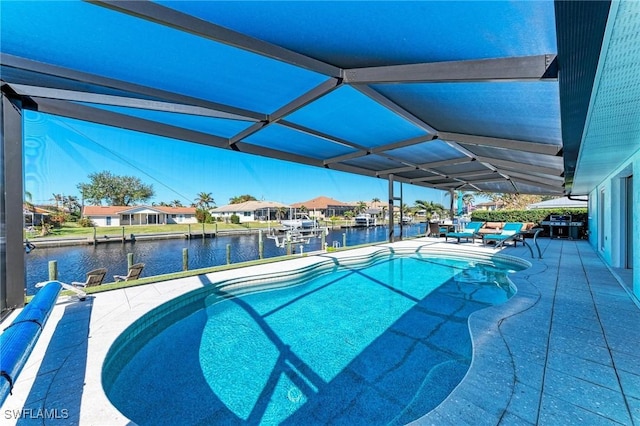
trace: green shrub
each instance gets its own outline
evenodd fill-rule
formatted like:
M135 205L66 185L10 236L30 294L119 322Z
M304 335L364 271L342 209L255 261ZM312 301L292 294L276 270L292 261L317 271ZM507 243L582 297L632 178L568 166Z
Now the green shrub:
M471 216L471 220L485 222L530 222L538 224L550 215L571 215L574 221L587 221L587 208L573 208L571 209L546 209L524 210L507 210L485 211L474 211Z
M93 227L94 225L94 223L88 218L79 218L77 222L79 226L84 227Z
M230 220L232 224L239 224L240 222L240 217L238 215L234 214L233 213L230 217Z

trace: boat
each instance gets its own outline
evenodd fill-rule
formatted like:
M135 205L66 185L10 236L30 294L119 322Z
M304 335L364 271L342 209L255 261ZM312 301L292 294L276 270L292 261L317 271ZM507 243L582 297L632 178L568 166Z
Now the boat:
M371 226L376 226L376 217L368 213L362 213L355 217L355 226L361 227L362 226L368 227Z
M282 219L281 224L286 230L297 229L306 229L318 227L318 223L315 219L311 219L308 215L303 215L297 214L293 219L283 220Z

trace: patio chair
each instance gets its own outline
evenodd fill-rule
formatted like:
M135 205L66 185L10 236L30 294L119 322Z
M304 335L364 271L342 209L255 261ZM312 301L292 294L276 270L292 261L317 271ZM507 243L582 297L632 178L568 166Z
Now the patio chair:
M487 245L486 244L490 242L494 242L497 247L505 246L503 245L508 242L513 241L515 247L518 241L523 241L523 238L521 234L524 224L519 222L507 222L500 233L490 234L483 234L483 244Z
M428 236L432 237L436 237L438 238L445 235L446 234L448 230L446 226L441 226L439 223L435 222L430 222L429 225L429 234Z
M86 277L86 282L71 282L71 285L75 287L80 287L84 288L88 287L97 286L101 284L107 272L107 268L100 268L87 272Z
M471 239L473 243L475 238L481 238L478 233L479 229L483 226L484 222L469 222L463 230L459 232L449 232L445 233L445 241L448 241L448 238L456 238L458 244L460 241L463 238L467 240Z
M144 263L138 263L129 267L127 276L119 275L114 275L114 282L126 281L130 281L135 280L139 278L143 269L145 265Z

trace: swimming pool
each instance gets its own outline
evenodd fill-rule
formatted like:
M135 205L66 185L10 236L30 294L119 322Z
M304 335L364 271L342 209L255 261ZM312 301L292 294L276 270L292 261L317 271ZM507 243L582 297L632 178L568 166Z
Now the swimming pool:
M112 345L103 368L103 385L110 400L124 415L139 424L405 424L424 415L438 405L463 378L471 362L472 348L466 319L474 311L507 301L516 291L507 278L508 273L527 267L521 260L480 256L468 258L419 250L403 253L381 249L362 257L328 258L295 272L277 273L214 283L180 297L153 310L128 328Z

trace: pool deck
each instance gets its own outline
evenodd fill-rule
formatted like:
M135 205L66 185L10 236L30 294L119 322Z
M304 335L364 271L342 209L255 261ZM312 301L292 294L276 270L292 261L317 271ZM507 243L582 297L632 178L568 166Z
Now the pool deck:
M473 313L469 321L474 347L472 364L466 376L445 401L413 424L454 425L565 425L578 424L601 425L640 425L640 309L619 280L624 275L611 272L586 241L540 239L544 259L532 259L527 247L508 247L499 252L530 261L533 267L510 276L519 291L508 303ZM2 408L3 424L126 425L133 424L112 406L101 388L102 363L111 344L126 327L153 308L179 295L219 280L266 271L293 269L315 262L314 255L293 260L227 271L96 294L84 302L60 300L54 309L32 354ZM445 243L444 239L422 238L394 243L398 246L415 247L429 245L465 250L498 252L477 243ZM1 325L6 327L17 313L13 313Z

